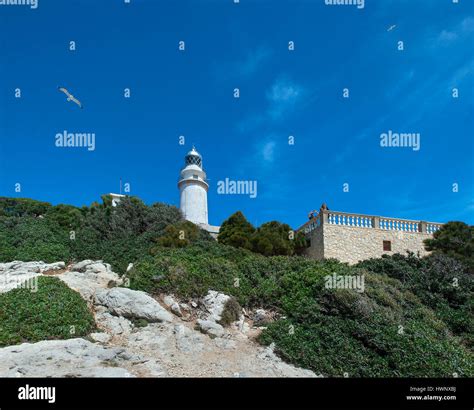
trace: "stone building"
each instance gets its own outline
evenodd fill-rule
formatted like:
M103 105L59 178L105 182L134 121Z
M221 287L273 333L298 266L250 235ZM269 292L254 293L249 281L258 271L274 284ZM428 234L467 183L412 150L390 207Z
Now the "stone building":
M352 264L365 259L380 257L385 254L404 253L410 251L421 256L428 254L424 247L423 241L433 235L443 224L438 223L400 219L332 211L323 205L318 213L310 213L310 219L297 230L304 232L308 241L307 256L315 259L334 258Z

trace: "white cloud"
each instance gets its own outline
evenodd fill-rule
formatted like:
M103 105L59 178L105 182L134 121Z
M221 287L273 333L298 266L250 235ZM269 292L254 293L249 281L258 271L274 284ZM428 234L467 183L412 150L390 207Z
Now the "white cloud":
M269 48L264 46L260 46L257 48L250 51L239 59L232 61L213 61L213 68L214 76L217 81L228 81L235 78L249 77L257 72L269 60L273 53L273 51Z
M275 149L276 143L273 141L269 141L265 143L264 144L262 148L262 154L264 161L268 162L272 162L274 161L275 153Z
M445 30L443 30L440 34L438 38L438 41L445 44L448 43L449 43L457 39L458 38L458 34L457 33Z
M281 77L275 82L267 93L267 98L269 102L268 114L271 118L276 119L281 117L292 110L293 110L296 104L301 101L304 91L302 87L286 78Z
M237 64L237 71L242 75L250 75L254 73L268 60L272 53L271 50L265 47L260 47L257 49L249 53L246 58L242 63Z
M474 18L469 16L459 23L453 28L449 30L444 29L439 35L437 39L439 44L446 45L463 37L469 34L474 31Z

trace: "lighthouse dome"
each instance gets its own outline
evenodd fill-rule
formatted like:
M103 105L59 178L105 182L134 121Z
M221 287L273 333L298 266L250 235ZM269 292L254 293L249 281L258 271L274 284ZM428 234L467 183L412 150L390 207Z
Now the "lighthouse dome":
M186 154L185 159L185 165L196 165L202 168L202 157L199 153L195 148L193 145L193 148Z

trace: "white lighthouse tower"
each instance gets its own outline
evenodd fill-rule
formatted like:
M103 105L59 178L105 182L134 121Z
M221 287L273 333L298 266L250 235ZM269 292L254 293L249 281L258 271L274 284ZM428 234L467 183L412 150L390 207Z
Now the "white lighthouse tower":
M180 192L180 209L185 219L199 225L203 225L208 226L208 212L207 193L209 187L206 174L202 166L202 157L193 146L192 150L188 152L185 158L185 166L181 169L178 185Z

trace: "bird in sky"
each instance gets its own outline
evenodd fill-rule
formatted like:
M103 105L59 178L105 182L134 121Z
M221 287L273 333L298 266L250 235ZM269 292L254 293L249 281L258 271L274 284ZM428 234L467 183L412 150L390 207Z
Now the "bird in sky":
M81 109L83 108L82 103L78 100L71 94L69 92L66 88L62 87L58 87L58 89L59 91L64 93L67 97L67 101L71 101L77 104Z
M393 25L389 27L387 31L389 32L393 30L398 26L395 25Z

